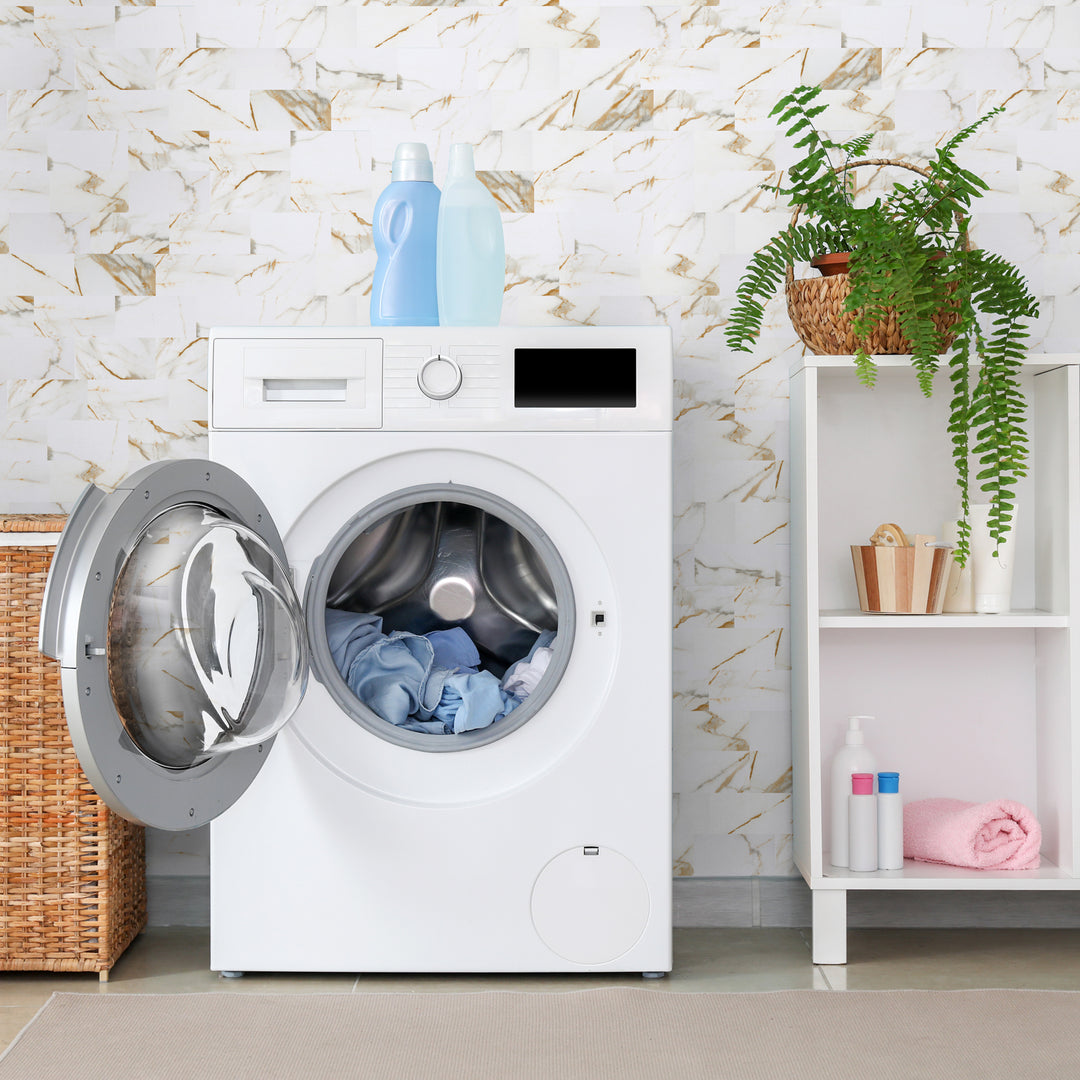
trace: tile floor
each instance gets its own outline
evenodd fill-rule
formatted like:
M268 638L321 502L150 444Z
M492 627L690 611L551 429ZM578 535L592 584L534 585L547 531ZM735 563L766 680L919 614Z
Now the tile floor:
M1080 930L995 929L927 930L849 930L847 966L814 966L809 959L809 930L756 928L676 929L674 971L667 979L643 981L639 975L423 975L251 975L229 980L208 969L209 933L205 928L153 927L143 934L117 963L106 984L92 974L0 973L0 1048L6 1046L55 991L97 993L181 993L214 991L260 993L343 993L368 991L447 992L485 989L564 990L611 985L643 985L658 991L763 991L787 989L852 990L906 989L1027 988L1080 990Z

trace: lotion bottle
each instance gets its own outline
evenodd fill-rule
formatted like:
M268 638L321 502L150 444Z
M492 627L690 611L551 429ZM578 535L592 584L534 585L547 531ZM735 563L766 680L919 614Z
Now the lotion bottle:
M877 838L877 804L874 792L874 774L861 772L852 774L848 816L849 834L849 863L851 871L866 872L878 870Z
M884 772L878 772L877 817L877 868L884 870L897 870L903 868L903 811L899 789L899 774L895 772Z
M373 216L373 235L377 258L370 303L370 325L411 326L437 326L439 322L436 283L436 239L440 193L433 180L433 167L425 143L409 142L397 145L390 182L377 199Z
M861 727L862 721L874 717L850 716L844 746L837 752L832 761L830 782L831 812L831 864L840 867L849 867L848 841L849 837L848 818L851 777L855 772L873 773L876 767L874 756L864 743L864 736Z
M464 143L451 144L448 174L438 212L436 271L439 323L448 326L494 326L499 324L505 283L505 251L501 214L494 198L475 174L472 145Z

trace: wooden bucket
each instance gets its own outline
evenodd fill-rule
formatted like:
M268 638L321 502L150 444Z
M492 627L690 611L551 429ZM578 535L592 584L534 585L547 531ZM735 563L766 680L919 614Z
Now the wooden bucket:
M952 549L946 545L937 546L926 542L908 547L852 545L851 549L861 611L876 613L921 614L941 614L950 570L953 564Z

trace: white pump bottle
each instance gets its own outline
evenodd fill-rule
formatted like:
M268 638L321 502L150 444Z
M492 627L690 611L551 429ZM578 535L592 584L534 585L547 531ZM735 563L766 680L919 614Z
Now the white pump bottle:
M830 783L831 815L831 831L830 862L836 867L849 867L849 843L848 798L851 791L851 777L853 773L876 773L876 765L873 754L865 745L861 724L863 720L873 720L871 716L850 716L844 744L832 760Z

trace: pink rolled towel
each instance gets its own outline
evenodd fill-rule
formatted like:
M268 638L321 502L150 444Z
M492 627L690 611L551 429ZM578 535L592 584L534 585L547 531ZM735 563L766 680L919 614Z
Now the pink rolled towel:
M903 809L904 857L912 859L978 869L1011 870L1037 869L1040 863L1041 828L1033 814L1020 803L1006 800L977 804L950 798L934 798L907 803Z

